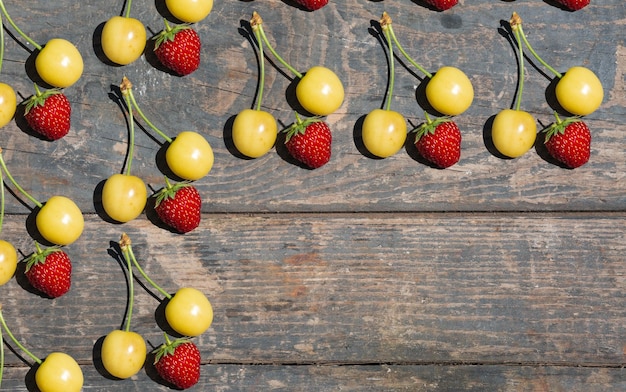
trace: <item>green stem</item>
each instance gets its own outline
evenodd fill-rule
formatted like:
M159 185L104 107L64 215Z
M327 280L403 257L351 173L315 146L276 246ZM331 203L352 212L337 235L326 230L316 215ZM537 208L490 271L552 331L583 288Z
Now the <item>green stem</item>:
M522 42L520 39L520 32L518 27L515 31L516 38L518 42L519 60L519 70L518 91L516 101L515 110L519 111L521 107L521 103L522 95L524 84L524 57L522 49Z
M265 43L270 51L276 59L293 73L297 77L301 79L304 76L300 73L283 59L274 49L270 43L265 33L261 24L259 24L256 30L258 30L262 39Z
M9 23L18 33L21 36L25 39L31 44L38 50L42 50L42 46L33 40L22 31L13 21L7 11L2 0L0 0L0 7L4 15Z
M132 0L127 0L124 16L124 17L128 18L130 17L130 13L132 2Z
M134 303L134 279L133 277L131 260L129 254L131 252L131 248L130 241L126 235L127 234L122 234L122 242L126 242L125 245L121 245L124 256L127 263L128 273L129 295L128 305L127 310L127 317L125 323L124 330L129 333L130 329L131 321Z
M1 232L3 227L3 223L5 211L5 190L3 174L3 170L0 170L0 234Z
M152 280L141 267L132 251L132 249L129 245L129 255L132 261L137 269L144 278L147 281L157 290L162 294L168 299L171 299L172 297L173 296L163 289Z
M259 51L259 84L257 92L257 100L255 110L259 111L261 109L261 105L263 97L265 77L265 62L263 46L260 30L261 29L255 28L254 31L258 43Z
M518 25L516 32L516 36L519 41L519 36L518 31L521 35L521 37L526 46L536 59L558 78L562 78L562 74L557 71L543 60L535 51L530 44L526 37L524 33L521 25Z
M4 362L4 343L2 335L2 331L0 329L0 386L1 388L3 374Z
M1 73L3 62L5 48L4 29L2 18L0 16L0 73Z
M401 45L396 37L396 36L393 30L392 25L388 25L388 27L387 28L395 44L400 51L409 62L417 68L423 73L430 79L433 75L430 73L423 67L410 57L408 54Z
M23 346L14 336L8 327L2 314L2 311L0 306L0 323L1 323L10 339L25 353L34 361L38 364L41 364L43 361Z
M0 165L11 182L22 194L32 202L39 208L40 208L44 205L41 203L24 190L16 181L12 176L8 169L4 160L2 156L2 151L0 148Z
M132 104L129 97L130 94L123 94L126 102L129 115L129 141L128 156L129 154L126 170L126 175L131 175L131 169L134 152L134 120Z
M387 45L389 50L389 55L390 77L388 86L386 100L387 98L385 109L390 110L391 101L395 82L395 73L394 56L393 47L389 31L389 29L384 27L383 31L387 41Z
M172 139L154 125L145 115L139 107L132 91L133 90L129 88L127 96L130 100L135 109L140 116L149 126L151 128L169 143L171 143Z

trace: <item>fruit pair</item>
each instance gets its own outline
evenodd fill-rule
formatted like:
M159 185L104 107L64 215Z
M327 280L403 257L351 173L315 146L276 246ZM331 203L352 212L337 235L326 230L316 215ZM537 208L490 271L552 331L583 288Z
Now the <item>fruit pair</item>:
M119 65L128 65L137 60L143 53L145 49L147 36L145 27L142 22L130 16L131 1L126 4L124 16L112 16L103 26L101 37L101 45L104 55L111 61ZM165 28L154 37L155 42L154 53L163 65L177 74L182 76L190 74L199 67L201 43L198 33L187 24L183 24L171 27L165 19ZM202 19L212 10L213 0L195 1L179 1L166 1L166 5L172 14L180 20L192 23Z
M131 319L134 301L133 265L149 283L165 296L168 302L165 307L165 317L171 328L183 337L190 337L202 334L210 325L213 319L213 312L210 302L200 291L192 288L181 288L173 296L167 293L149 278L137 261L133 251L130 239L125 233L121 235L120 245L128 272L129 298L127 304L126 318L123 329L116 329L107 334L103 341L101 355L103 367L113 376L124 379L133 376L143 367L147 354L145 341L141 335L130 330ZM155 367L166 381L170 382L181 388L187 388L198 382L199 374L200 356L196 346L186 338L176 340L172 343L166 335L166 343L155 351L156 359ZM188 364L183 366L179 361L183 361Z
M601 105L603 98L603 87L597 76L589 69L582 67L572 67L563 75L550 66L537 54L528 41L522 29L522 21L517 13L513 13L510 22L511 28L518 44L520 77L518 84L517 110L505 109L496 115L492 127L492 138L495 148L506 156L514 158L521 156L534 145L536 138L536 122L530 114L519 109L524 79L524 59L522 42L534 57L557 77L555 92L556 98L561 109L577 117L584 116L592 113ZM547 130L546 143L549 152L557 159L569 167L577 167L585 163L589 158L589 146L591 138L586 124L568 120L563 124L556 114L557 120L555 125ZM569 152L569 159L565 154L565 146L576 143L577 147ZM576 132L565 132L566 129L576 129ZM578 135L575 142L573 135ZM566 138L569 142L562 142Z

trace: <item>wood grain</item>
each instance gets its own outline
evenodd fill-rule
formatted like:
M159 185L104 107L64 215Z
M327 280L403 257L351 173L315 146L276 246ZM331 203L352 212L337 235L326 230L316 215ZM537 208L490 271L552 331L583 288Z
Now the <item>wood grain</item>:
M333 2L319 12L306 13L281 1L218 1L211 15L196 26L204 43L201 68L189 77L179 78L159 70L149 55L126 67L113 67L99 59L97 27L118 10L105 4L46 5L34 11L6 2L16 22L40 42L56 35L73 40L84 55L86 73L76 85L65 90L73 105L73 125L69 136L53 144L37 139L15 124L8 125L0 142L10 169L21 184L42 201L54 194L68 194L84 211L94 211L94 194L99 183L124 167L128 139L126 119L112 92L126 74L134 83L138 100L147 116L170 137L185 129L201 132L213 146L217 162L210 175L197 183L207 201L205 212L308 211L509 211L532 210L620 210L625 205L623 179L625 157L622 140L625 99L624 77L625 71L624 40L618 33L626 8L622 1L608 0L580 12L566 12L546 2L467 1L445 13L436 13L412 1L380 2L360 0ZM590 163L575 171L560 168L548 159L541 145L516 161L503 159L493 154L488 145L490 117L513 103L518 74L516 53L503 27L514 10L524 17L525 29L536 50L559 71L581 63L597 73L605 88L605 103L587 120L593 131L592 157ZM233 117L241 110L253 106L258 76L258 61L245 26L254 9L262 14L270 40L286 60L302 71L318 63L335 70L345 83L346 101L337 113L328 117L334 136L332 161L322 169L311 171L294 164L280 143L266 157L245 161L229 148L229 132ZM476 89L473 107L456 119L463 132L462 160L450 170L437 170L425 165L410 143L395 156L384 160L372 159L359 148L361 117L382 105L389 73L385 51L373 27L384 10L392 15L396 32L408 52L432 72L443 65L455 65L467 73ZM263 108L271 112L284 127L293 122L292 100L287 91L293 75L268 63ZM392 108L404 114L413 127L423 121L423 110L416 102L415 90L424 75L398 61ZM528 61L523 106L544 126L554 119L545 97L550 78L540 64ZM138 130L133 171L155 190L164 184L156 159L162 140L149 130ZM22 39L8 40L4 76L23 97L32 94L32 84L23 72L28 54ZM133 5L133 15L155 33L164 25L152 1L138 0ZM7 207L11 212L25 213L24 207L12 199ZM38 14L47 15L45 24L28 23ZM84 21L68 29L67 18ZM574 26L589 26L583 33Z
M70 352L94 378L98 362L97 341L122 323L127 295L124 268L112 252L122 230L133 239L133 250L149 275L172 293L181 286L192 286L204 291L213 303L216 317L211 330L197 338L207 369L222 365L305 366L340 366L360 372L360 366L398 365L404 372L420 374L425 366L450 366L507 367L511 378L519 364L539 372L543 367L562 369L583 366L588 372L607 370L608 383L621 380L612 370L624 367L624 265L624 214L599 215L569 214L405 214L205 215L201 229L181 238L142 219L117 228L92 217L87 223L90 230L100 235L87 237L67 249L75 265L73 291L55 301L37 297L19 277L2 289L5 318L22 342L42 355L52 349ZM156 292L137 285L133 329L141 333L152 346L162 342L161 322L155 314L160 299ZM110 384L109 388L131 388L132 383L152 382L142 373L133 380ZM7 365L25 370L23 363L8 352ZM23 254L30 248L28 242L15 239ZM8 232L20 231L12 222Z
M116 67L102 60L98 33L104 21L122 11L123 3L57 1L28 4L7 0L5 4L14 21L39 44L57 36L73 41L84 56L85 73L78 83L64 91L72 103L72 129L65 138L51 143L35 137L19 116L0 133L2 155L15 179L40 202L58 193L73 198L86 216L85 232L77 242L65 248L74 263L72 291L55 301L39 296L24 280L22 268L0 292L3 313L15 335L41 358L54 349L76 357L85 374L85 391L168 391L149 365L131 380L112 380L100 373L98 341L122 323L128 296L125 268L115 250L122 231L130 235L140 263L168 292L187 285L203 290L213 303L216 318L210 330L196 339L203 355L202 381L190 390L387 391L620 391L626 388L626 311L624 254L626 213L624 127L626 120L626 47L622 30L626 16L626 3L619 0L595 1L584 10L568 13L550 1L461 0L452 10L436 13L419 0L390 1L358 0L333 1L321 10L306 13L289 0L217 1L209 17L195 26L203 41L202 64L194 74L180 78L163 71L148 52L130 66ZM233 116L254 104L259 75L258 58L246 26L254 10L261 13L270 40L285 59L301 71L319 63L333 69L343 80L347 97L341 109L326 118L333 130L333 157L325 167L309 171L294 163L280 143L266 156L252 160L242 159L232 148L229 137ZM164 230L150 209L136 220L123 225L113 224L100 214L98 189L108 176L122 171L128 158L128 123L115 91L123 76L130 77L141 108L154 124L171 137L184 130L200 131L214 147L215 165L207 177L195 183L203 197L203 219L199 229L183 236ZM560 72L581 64L597 72L606 91L602 107L585 119L592 130L592 156L588 164L575 170L563 169L550 160L540 144L518 160L502 159L490 148L490 118L513 103L518 77L516 50L504 30L513 10L521 15L532 46ZM409 142L395 157L373 160L359 145L361 118L383 104L390 74L385 49L376 33L376 23L385 10L393 17L395 31L407 51L431 72L447 64L462 68L473 82L476 94L472 108L455 119L463 131L462 160L450 169L438 170L426 165ZM33 93L32 48L6 24L6 49L1 76L24 99ZM13 243L24 258L34 250L31 204L10 185L1 237ZM298 108L291 93L293 76L268 57L263 107L287 127ZM132 170L154 191L163 185L162 140L139 122ZM157 309L162 298L139 277L132 328L143 335L151 348L162 343L164 323ZM392 108L405 116L412 127L425 118L415 93L424 76L397 57ZM528 58L522 107L536 118L541 128L553 120L552 110L545 94L551 79L541 65ZM6 366L0 391L35 391L29 360L6 343ZM151 36L162 28L163 1L134 0L131 15L145 24Z

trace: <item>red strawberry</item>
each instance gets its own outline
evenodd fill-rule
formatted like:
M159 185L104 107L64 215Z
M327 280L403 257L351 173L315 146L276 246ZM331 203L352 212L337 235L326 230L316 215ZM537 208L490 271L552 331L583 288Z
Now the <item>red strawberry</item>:
M438 10L443 11L451 8L457 4L459 0L425 0L425 2L434 7Z
M70 126L71 108L69 100L60 90L54 89L47 90L42 93L36 85L36 94L31 97L27 100L24 115L27 122L32 129L49 140L56 140L61 138L69 132Z
M569 118L561 121L557 114L555 123L546 129L545 145L549 153L557 160L570 168L577 168L588 162L590 155L591 134L587 125L577 117Z
M590 4L590 0L554 0L558 3L562 5L568 9L572 11L580 10Z
M420 154L429 161L441 168L447 168L457 163L460 159L461 141L462 137L459 129L455 122L446 117L439 118L434 121L427 117L427 122L416 130L416 134L415 145Z
M286 147L290 154L296 159L311 168L318 168L324 165L330 160L332 136L329 126L318 118L314 117L302 121L297 115L297 121L285 131L287 134L285 142Z
M183 338L172 341L166 336L166 343L160 346L156 351L155 361L154 366L161 377L166 381L181 389L186 389L192 387L199 381L201 360L200 352L195 344L187 338Z
M191 231L198 227L201 219L201 198L199 193L196 188L188 183L184 182L172 185L166 180L167 185L157 194L155 210L160 219L167 225L171 227L180 233L186 233Z
M305 8L310 11L314 11L319 9L327 5L328 1L329 0L295 0L296 2L297 3Z
M72 266L68 255L57 247L53 247L42 250L36 243L37 251L26 260L26 269L25 274L28 280L33 287L52 298L56 298L61 296L68 292L71 286L71 278Z
M155 44L154 53L162 64L169 69L182 76L187 75L193 72L199 67L200 59L201 42L198 33L188 25L178 25L172 28L166 20L164 30L155 37Z

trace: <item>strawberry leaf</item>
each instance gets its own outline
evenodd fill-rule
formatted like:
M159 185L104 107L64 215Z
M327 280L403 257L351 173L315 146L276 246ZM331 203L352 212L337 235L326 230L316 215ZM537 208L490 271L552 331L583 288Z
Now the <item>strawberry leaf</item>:
M552 137L559 134L564 134L566 128L570 125L577 122L582 121L580 116L575 116L564 119L566 120L561 120L559 116L555 112L556 121L549 126L544 130L545 134L545 138L544 143L547 143L550 139Z
M154 365L162 358L171 355L173 355L177 347L183 344L190 342L190 338L180 338L170 342L169 337L165 343L160 346L153 351L155 355Z
M62 252L59 246L55 246L47 248L42 250L38 245L37 247L37 251L32 254L25 260L26 266L25 272L27 272L34 266L38 264L43 264L48 256L53 253Z
M154 47L155 50L163 43L167 41L174 41L176 34L181 31L192 28L189 24L182 24L171 27L165 19L165 28L158 35L154 37L155 42Z
M25 115L33 108L37 106L44 106L47 98L54 95L62 93L60 89L49 89L43 92L42 92L36 87L36 94L32 95L26 102L25 111Z
M156 195L155 207L167 199L174 199L177 192L181 189L186 187L191 186L190 181L185 181L177 183L173 185L170 184L169 181L166 181L166 186L161 189Z
M321 120L323 119L319 116L310 117L302 120L296 112L296 121L290 126L283 131L286 135L285 144L294 136L298 134L304 134L308 126L315 123L323 121Z

